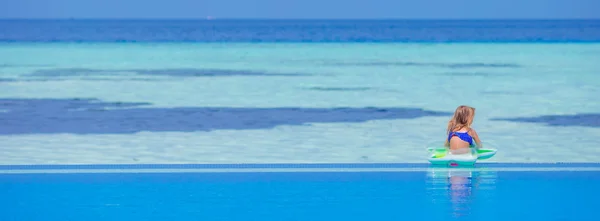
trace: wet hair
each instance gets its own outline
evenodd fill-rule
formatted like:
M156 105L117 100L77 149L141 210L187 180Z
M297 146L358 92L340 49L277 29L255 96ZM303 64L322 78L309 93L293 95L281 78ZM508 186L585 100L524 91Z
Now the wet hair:
M460 105L462 106L457 107L453 116L448 123L447 132L448 134L456 130L459 130L465 127L470 127L473 121L473 120L475 113L475 108L468 106L464 105Z

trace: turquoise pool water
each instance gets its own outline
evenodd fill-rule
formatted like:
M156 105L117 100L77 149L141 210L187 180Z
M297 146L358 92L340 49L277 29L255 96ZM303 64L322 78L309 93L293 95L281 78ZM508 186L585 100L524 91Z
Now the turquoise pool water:
M281 165L264 164L260 165L161 165L59 166L3 167L0 179L1 209L0 220L7 221L52 220L84 220L89 221L112 220L327 220L527 220L535 221L562 220L597 221L596 202L599 195L597 188L600 184L600 164L483 164L473 168L445 168L431 167L426 164L326 164L304 165L285 164Z

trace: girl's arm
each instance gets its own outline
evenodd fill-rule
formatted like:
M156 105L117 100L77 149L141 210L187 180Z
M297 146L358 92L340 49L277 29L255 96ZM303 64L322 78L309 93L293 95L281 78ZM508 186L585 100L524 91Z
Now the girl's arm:
M482 146L481 140L480 140L478 135L476 131L474 129L470 129L468 133L472 136L477 146L477 148L481 148Z

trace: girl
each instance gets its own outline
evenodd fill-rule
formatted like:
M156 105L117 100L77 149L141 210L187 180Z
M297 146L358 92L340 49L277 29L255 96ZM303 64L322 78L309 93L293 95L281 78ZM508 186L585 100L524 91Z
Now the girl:
M456 110L453 117L451 119L448 124L447 131L447 138L445 142L444 146L449 147L452 154L460 154L469 153L471 150L468 148L475 142L478 148L481 148L481 142L475 130L471 128L473 121L475 113L475 108L463 105L460 105Z

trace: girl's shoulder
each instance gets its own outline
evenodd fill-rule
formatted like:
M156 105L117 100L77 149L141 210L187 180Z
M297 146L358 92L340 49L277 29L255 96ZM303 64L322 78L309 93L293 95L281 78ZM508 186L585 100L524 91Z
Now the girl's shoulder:
M467 132L471 135L477 134L475 130L476 129L470 128L469 127Z
M465 127L461 128L457 130L453 131L454 132L464 133L467 132L471 132L472 128L468 127Z

